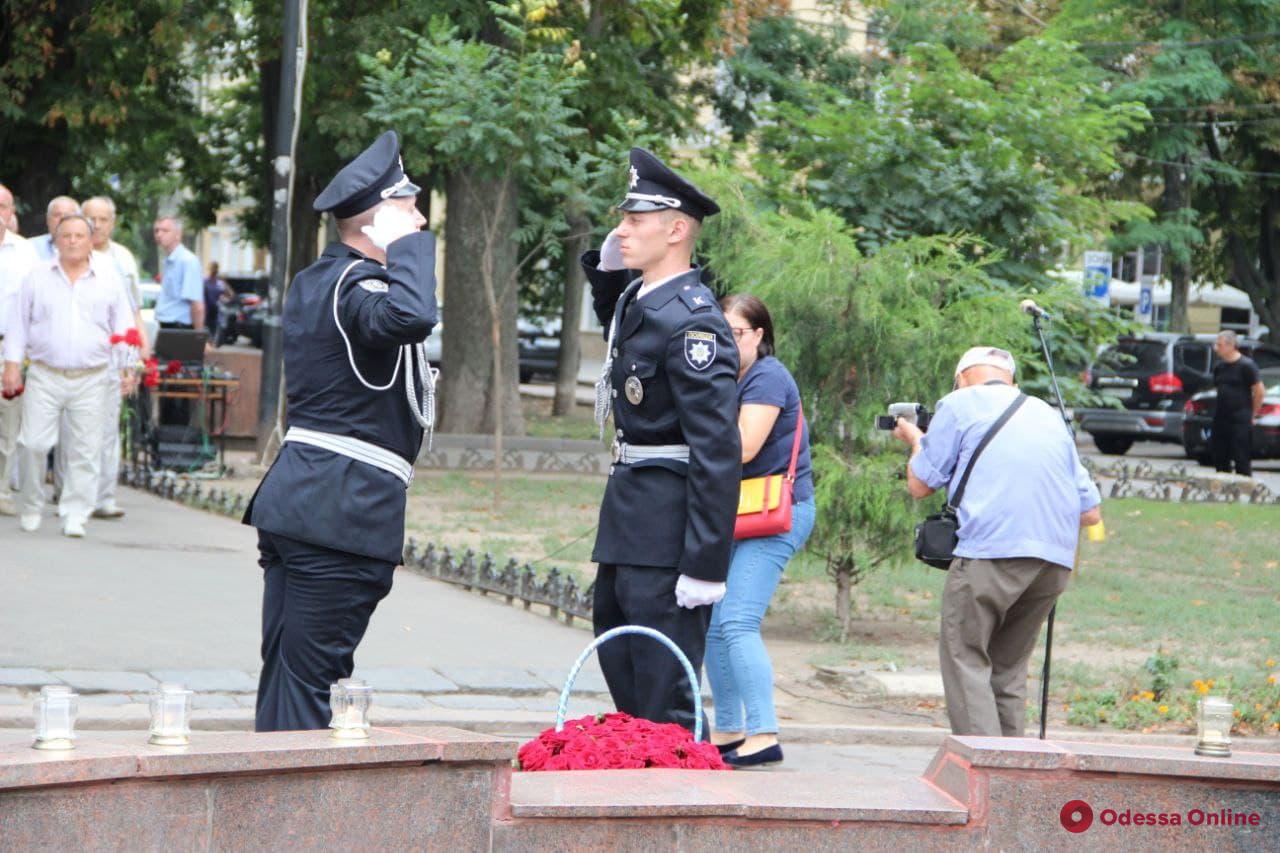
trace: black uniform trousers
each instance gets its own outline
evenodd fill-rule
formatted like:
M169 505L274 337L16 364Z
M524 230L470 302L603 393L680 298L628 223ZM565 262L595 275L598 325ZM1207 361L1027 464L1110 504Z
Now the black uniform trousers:
M1212 424L1211 437L1212 460L1217 471L1230 472L1233 461L1236 474L1251 476L1251 452L1252 424L1251 420L1223 420L1215 419Z
M354 668L354 652L379 601L391 591L394 563L317 546L284 536L259 531L260 564L264 571L262 669L257 693L256 732L325 729L331 720L329 703L330 685L342 678L350 677Z
M696 673L701 673L712 606L689 609L676 605L675 588L679 573L673 568L599 564L594 590L593 621L595 636L622 625L639 625L662 632L686 654ZM649 636L629 635L616 637L600 646L596 652L617 711L656 722L673 722L694 731L694 691L701 690L698 684L691 685L681 663L670 650ZM710 729L704 714L702 736L706 739Z

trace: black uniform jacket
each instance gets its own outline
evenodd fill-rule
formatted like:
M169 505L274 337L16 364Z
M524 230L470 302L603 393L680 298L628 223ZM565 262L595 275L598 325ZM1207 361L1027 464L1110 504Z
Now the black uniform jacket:
M411 365L404 358L392 386L381 392L367 389L354 375L334 315L334 289L342 273L353 261L358 262L345 277L338 302L338 318L350 341L356 363L368 383L385 386L391 379L401 345L423 341L437 321L434 234L421 231L394 241L388 248L386 267L340 242L331 243L317 261L295 276L283 312L284 350L288 425L357 438L391 451L412 464L419 452L423 434L410 409L402 378ZM399 563L403 555L406 487L394 474L321 448L287 441L261 483L245 515L244 522L265 531L333 549ZM415 375L415 385L420 401L421 384Z
M741 445L737 419L737 348L713 293L701 283L697 267L665 283L636 303L619 304L620 295L634 275L631 271L604 272L597 269L598 252L587 252L581 260L593 290L593 304L607 334L615 310L623 312L614 344L611 392L616 439L634 445L688 444L690 452L689 464L663 459L613 465L602 503L593 560L602 563L663 567L703 580L719 582L727 577L741 474ZM643 392L634 404L627 393L628 379Z

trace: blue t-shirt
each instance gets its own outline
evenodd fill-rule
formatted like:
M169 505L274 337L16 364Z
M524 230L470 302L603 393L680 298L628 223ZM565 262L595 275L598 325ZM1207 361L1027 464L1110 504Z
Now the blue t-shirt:
M780 412L763 446L754 459L743 465L742 474L743 479L786 473L789 466L800 403L800 394L796 382L782 363L771 355L757 360L739 382L739 405L750 404L777 406ZM808 424L805 422L798 455L793 496L796 501L808 500L814 493L811 468Z

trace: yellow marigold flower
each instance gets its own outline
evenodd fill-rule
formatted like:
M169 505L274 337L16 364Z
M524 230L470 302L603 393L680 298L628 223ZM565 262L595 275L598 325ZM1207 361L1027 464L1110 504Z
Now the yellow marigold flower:
M1269 658L1265 664L1268 667L1273 667L1277 664L1275 660Z
M1155 696L1154 691L1143 691L1141 695L1143 699L1149 701L1154 700Z
M1158 712L1163 715L1163 714L1167 714L1169 709L1167 705L1162 704L1158 708Z
M1277 684L1277 675L1273 674L1268 677L1268 684Z

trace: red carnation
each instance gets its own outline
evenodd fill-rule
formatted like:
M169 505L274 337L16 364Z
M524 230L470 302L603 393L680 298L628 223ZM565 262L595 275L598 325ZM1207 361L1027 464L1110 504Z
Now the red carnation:
M140 333L137 328L129 328L123 336L123 340L127 345L135 347L142 347L142 341Z
M182 369L182 362L176 359L169 361L166 368L166 372L170 375L174 375L180 373Z
M116 345L121 343L125 341L125 336L118 334L112 334L109 339L109 343L112 345Z

